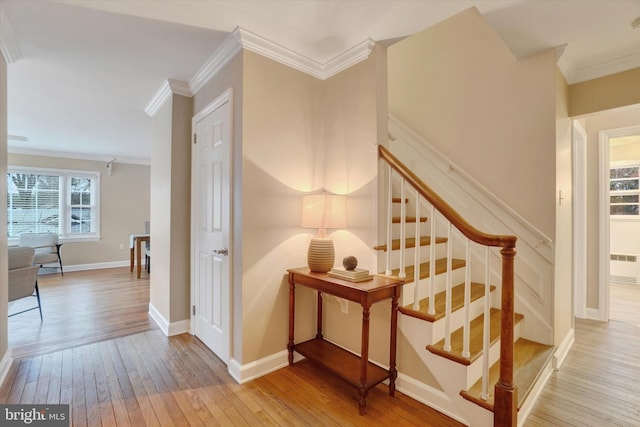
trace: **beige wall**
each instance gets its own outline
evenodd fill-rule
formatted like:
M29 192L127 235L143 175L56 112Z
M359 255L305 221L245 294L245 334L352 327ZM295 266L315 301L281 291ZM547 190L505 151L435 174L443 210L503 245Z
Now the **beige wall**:
M243 198L238 196L242 194L243 182L243 169L242 152L243 130L243 72L244 54L237 54L230 62L217 73L215 77L207 82L193 97L194 114L200 111L217 98L230 87L233 91L233 111L232 118L233 124L232 147L233 223L231 254L231 280L232 292L231 296L232 310L232 330L233 336L230 357L238 362L242 360L243 313L242 300L243 290L242 286L243 262L242 258L243 248L243 232L242 228Z
M144 221L149 220L149 209L150 167L146 165L138 165L115 162L111 177L106 172L106 162L42 156L15 154L9 153L8 160L10 166L21 166L100 172L100 240L95 242L72 242L64 243L62 250L63 263L67 266L78 266L114 262L128 262L130 256L129 247L129 233L144 233ZM120 249L121 243L125 248Z
M617 110L601 112L597 114L590 115L583 118L587 135L587 240L588 244L587 253L587 307L596 309L600 309L599 294L599 250L600 246L599 235L599 131L640 125L640 105Z
M286 347L288 326L288 285L286 279L286 269L306 265L306 249L310 231L300 229L301 196L305 193L321 189L323 185L322 154L321 80L246 50L244 56L243 103L242 246L242 285L243 345L242 364L282 351ZM301 304L310 293L300 289L297 337L309 336L314 330L310 326L314 311L314 303Z
M389 77L389 112L435 147L528 221L553 240L555 233L555 119L555 52L551 50L520 60L515 59L496 33L476 9L472 8L392 46L388 49Z
M8 325L7 316L8 286L6 285L8 281L7 270L7 239L3 236L7 236L7 213L6 209L0 209L0 233L3 237L3 241L0 245L0 285L0 326L0 360L5 357L8 347ZM6 176L7 168L7 64L3 55L0 53L0 176ZM7 202L6 196L6 191L0 191L0 206L6 206Z
M636 68L631 70L575 84L570 86L570 95L569 112L570 116L578 116L636 104L640 104L640 68Z
M150 217L150 229L153 240L152 245L153 257L152 261L153 267L150 279L150 304L168 321L170 317L170 249L171 215L167 214L171 208L171 130L173 106L173 102L167 101L156 113L153 117L152 132L152 165L150 174L151 178Z
M385 76L385 49L377 46L370 58L324 81L319 80L251 52L244 52L243 167L243 314L245 323L253 326L243 330L243 364L283 351L287 341L288 292L286 269L305 266L308 240L315 231L300 229L301 195L323 190L348 196L347 229L332 232L336 253L336 266L345 255L356 255L362 268L376 269L372 247L376 242L377 143L379 115L386 121ZM360 306L349 304L349 314L341 313L338 302L328 296L325 300L325 337L359 352L361 316ZM314 293L300 286L297 291L296 340L310 338L315 332L315 312ZM372 340L371 357L381 362L388 362L388 334L389 308L385 305L372 309Z
M559 70L556 70L556 172L556 193L558 197L561 191L563 200L557 204L556 211L555 269L554 290L554 345L560 345L573 328L573 226L573 210L572 155L572 125L568 113L568 86Z
M154 117L152 134L151 207L152 265L150 283L150 304L170 323L190 319L190 193L191 119L193 115L191 98L176 95L172 95Z

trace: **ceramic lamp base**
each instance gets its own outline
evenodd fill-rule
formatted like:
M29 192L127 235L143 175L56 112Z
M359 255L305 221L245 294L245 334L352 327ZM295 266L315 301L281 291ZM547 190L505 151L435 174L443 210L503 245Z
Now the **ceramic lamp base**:
M309 244L307 260L309 269L313 272L327 273L333 267L335 256L333 243L331 239L326 237L312 237Z

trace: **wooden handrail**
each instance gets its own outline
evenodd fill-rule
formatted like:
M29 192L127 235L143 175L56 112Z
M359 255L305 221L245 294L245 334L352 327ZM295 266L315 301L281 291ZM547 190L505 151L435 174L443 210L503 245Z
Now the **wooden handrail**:
M514 304L514 268L515 248L517 237L508 235L494 235L481 232L467 222L464 218L439 196L411 170L386 149L383 145L378 145L379 157L386 161L392 168L453 225L470 240L482 245L501 248L502 262L501 319L500 376L494 388L494 427L513 427L517 425L517 390L514 384L514 368L513 364L514 350L514 321L515 317Z
M488 246L507 248L514 248L518 237L506 235L494 235L481 232L471 225L414 173L401 162L387 149L381 145L377 145L380 158L384 159L392 168L427 200L449 221L461 232L468 238L477 243Z

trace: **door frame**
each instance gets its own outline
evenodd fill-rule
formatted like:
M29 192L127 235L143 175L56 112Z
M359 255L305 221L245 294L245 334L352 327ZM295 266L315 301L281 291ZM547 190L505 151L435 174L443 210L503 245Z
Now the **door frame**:
M599 287L598 291L599 301L599 309L591 309L593 316L589 317L602 321L608 321L610 313L610 223L609 207L610 199L609 183L610 175L609 171L610 167L610 139L615 138L640 134L640 126L631 126L599 131L599 250Z
M228 291L229 299L229 306L227 323L229 327L228 336L228 359L225 363L233 360L233 325L232 321L234 313L233 294L233 283L234 273L233 262L234 258L233 231L234 218L233 214L234 162L234 140L233 125L234 121L233 108L233 89L229 88L198 112L192 117L191 148L191 200L190 231L191 235L190 254L190 333L195 336L195 321L193 310L195 303L196 286L195 279L195 268L197 221L197 212L194 195L196 190L196 175L197 167L194 167L194 157L197 152L195 145L195 131L197 123L223 105L228 102L230 111L229 115L230 119L229 136L230 140L229 153L229 183L230 187L228 204L230 212L229 219L229 287Z
M578 121L572 120L572 137L573 169L572 173L573 187L573 277L574 303L574 315L579 318L586 318L587 302L586 296L587 290L587 135L583 126Z

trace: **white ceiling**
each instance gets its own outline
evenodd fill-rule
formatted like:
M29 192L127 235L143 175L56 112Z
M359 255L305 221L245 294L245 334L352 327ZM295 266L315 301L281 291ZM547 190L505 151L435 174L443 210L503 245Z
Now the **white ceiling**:
M0 0L0 19L5 14L9 25L4 20L0 35L4 47L13 39L18 59L8 65L8 134L27 137L28 141L8 140L11 152L44 152L72 157L149 163L151 148L151 120L143 110L167 78L188 82L234 29L239 26L322 64L367 39L390 42L422 30L472 6L478 7L518 58L546 49L566 45L559 64L568 81L577 82L640 66L640 29L633 30L630 23L640 15L640 0L497 0L493 1L431 0L225 0L64 0L58 1Z

